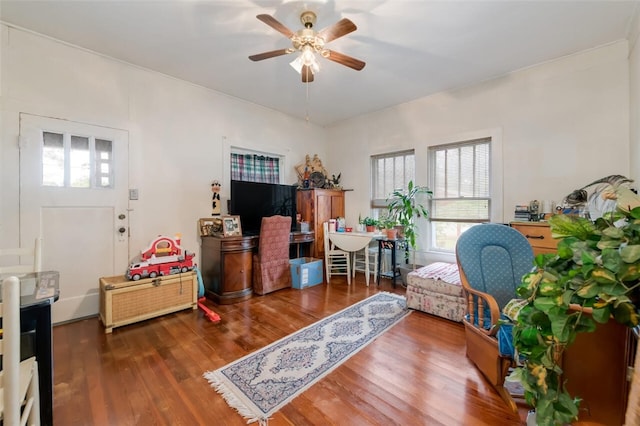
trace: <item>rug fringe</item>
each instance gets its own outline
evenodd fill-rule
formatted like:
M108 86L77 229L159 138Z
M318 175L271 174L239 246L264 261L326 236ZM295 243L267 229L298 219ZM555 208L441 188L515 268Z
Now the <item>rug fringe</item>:
M216 390L222 396L229 406L235 409L241 416L247 420L247 424L259 422L259 426L267 426L270 419L259 416L248 407L246 405L218 376L216 371L208 371L203 374L203 377L209 382L210 386Z

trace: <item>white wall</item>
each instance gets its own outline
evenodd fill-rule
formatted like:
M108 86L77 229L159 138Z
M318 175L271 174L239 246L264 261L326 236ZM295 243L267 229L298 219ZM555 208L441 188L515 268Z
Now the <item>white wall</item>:
M197 218L211 216L211 182L216 179L222 182L223 210L229 195L229 180L228 155L231 146L285 154L285 183L295 183L297 179L293 166L304 161L305 154L316 153L324 159L323 143L325 139L325 131L304 121L207 89L153 72L135 67L37 35L0 25L1 36L0 97L1 116L0 171L0 238L3 246L19 245L18 139L20 111L35 114L127 130L129 134L130 166L130 187L139 189L140 201L131 201L131 251L133 257L158 234L172 235L182 231L183 247L198 253ZM299 136L303 132L306 136L302 145Z
M630 83L630 127L631 155L631 176L636 182L640 182L640 43L638 43L640 35L640 5L636 11L632 25L630 41L629 67Z
M467 136L494 132L501 137L502 152L498 153L503 163L503 178L497 183L503 187L503 201L494 220L507 222L513 219L514 206L534 199L559 201L572 191L594 180L610 174L630 175L629 144L629 81L628 42L621 42L566 57L468 87L437 94L343 122L329 129L329 160L338 171L342 171L345 185L355 190L347 201L347 222L355 223L359 214L368 214L369 174L369 157L373 154L411 148L416 150L417 184L427 184L427 146L458 140L465 140ZM422 235L420 246L426 248L426 237Z
M510 221L514 205L537 199L560 200L571 191L597 178L615 173L640 177L638 104L639 71L637 42L629 59L628 43L622 42L556 60L469 87L438 94L337 124L326 130L285 115L209 90L35 35L0 25L1 44L0 67L1 148L0 153L0 237L6 246L18 243L18 113L26 112L124 129L129 132L130 154L130 186L140 189L140 201L133 201L131 249L134 253L156 235L182 231L184 246L197 252L196 220L210 215L210 182L215 179L223 180L222 197L228 197L227 156L231 144L251 149L274 151L287 155L287 183L295 182L294 165L302 162L304 155L318 153L330 171L341 174L344 187L355 190L346 193L347 222L355 223L359 214L367 214L369 202L369 155L415 147L417 156L417 183L427 183L427 146L488 133L501 138L503 200L495 220ZM630 133L635 145L630 161ZM297 135L304 132L306 139L302 145ZM629 118L629 104L635 113Z

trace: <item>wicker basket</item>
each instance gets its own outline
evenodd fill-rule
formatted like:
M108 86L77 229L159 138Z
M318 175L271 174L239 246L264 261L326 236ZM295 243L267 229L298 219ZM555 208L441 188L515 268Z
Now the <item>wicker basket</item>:
M123 276L106 277L100 278L100 318L105 328L105 333L111 333L113 328L141 321L188 308L197 309L197 301L198 285L196 272L183 273L154 278L143 279L138 281L129 281Z

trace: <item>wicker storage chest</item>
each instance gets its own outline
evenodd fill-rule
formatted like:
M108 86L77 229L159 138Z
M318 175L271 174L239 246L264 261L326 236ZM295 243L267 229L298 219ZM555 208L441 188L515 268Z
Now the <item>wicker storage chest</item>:
M153 278L142 279L137 281L130 281L124 276L100 277L100 318L105 328L105 333L111 333L113 328L141 321L188 308L197 309L198 284L196 272L188 272Z

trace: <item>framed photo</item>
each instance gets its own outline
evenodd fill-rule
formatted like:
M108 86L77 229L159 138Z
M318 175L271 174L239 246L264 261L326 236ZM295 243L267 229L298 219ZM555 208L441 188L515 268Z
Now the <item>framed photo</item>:
M218 217L213 218L203 218L199 219L199 226L200 236L223 236L223 226L222 219Z
M223 237L236 236L242 236L240 216L222 216Z

